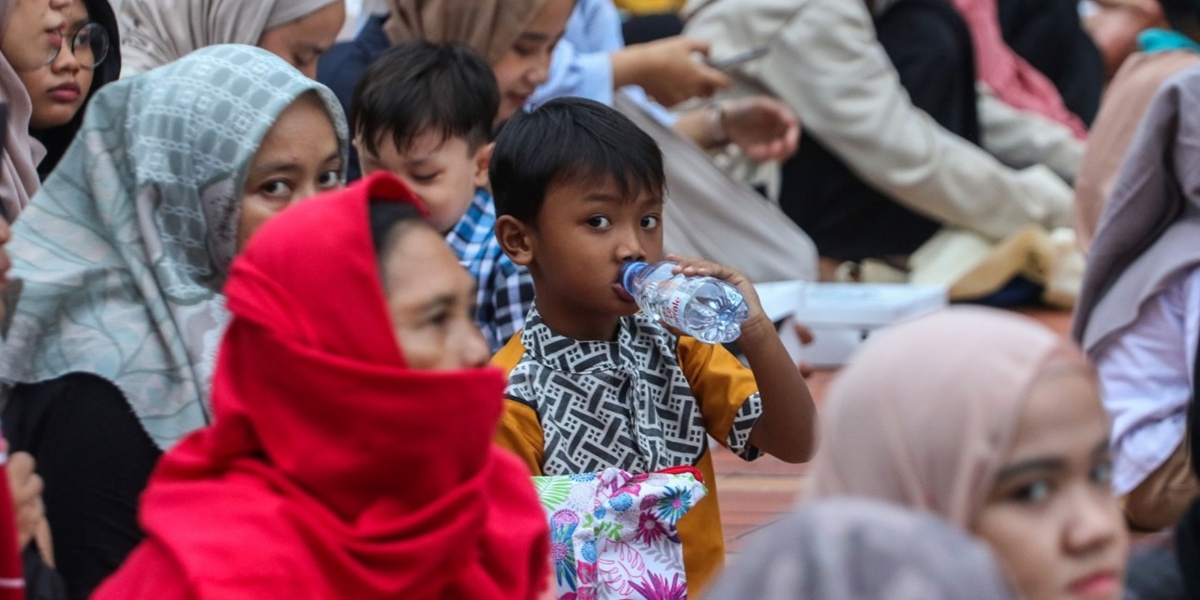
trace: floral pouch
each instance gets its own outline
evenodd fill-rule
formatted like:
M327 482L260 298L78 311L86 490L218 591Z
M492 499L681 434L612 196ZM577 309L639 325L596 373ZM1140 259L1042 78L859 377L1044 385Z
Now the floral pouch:
M688 597L682 546L676 528L679 519L707 494L699 471L689 466L635 475L613 468L596 473L533 477L534 484L550 523L553 561L560 600L684 600Z

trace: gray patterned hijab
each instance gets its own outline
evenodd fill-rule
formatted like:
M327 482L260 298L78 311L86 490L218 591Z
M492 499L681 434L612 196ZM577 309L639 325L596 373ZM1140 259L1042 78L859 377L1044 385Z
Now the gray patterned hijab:
M766 529L705 595L706 600L921 600L1016 600L988 547L960 529L928 513L911 512L899 506L873 500L843 497L805 504L798 512Z
M347 126L334 94L269 52L248 45L211 46L161 68L104 86L92 101L77 138L16 225L8 249L14 263L11 274L26 281L0 362L0 379L28 383L45 381L73 372L95 373L115 383L157 445L164 449L206 423L212 358L227 319L219 294L234 256L243 185L251 162L264 136L284 109L303 94L315 91L330 113L344 153L347 148Z

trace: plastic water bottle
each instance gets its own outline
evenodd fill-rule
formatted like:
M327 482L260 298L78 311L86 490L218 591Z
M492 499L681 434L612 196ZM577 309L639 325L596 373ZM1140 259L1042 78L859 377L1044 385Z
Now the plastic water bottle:
M643 311L701 341L710 344L732 342L740 336L742 324L748 316L748 307L740 291L734 286L724 281L708 276L689 276L671 273L675 263L663 262L652 264L631 261L622 268L620 283Z

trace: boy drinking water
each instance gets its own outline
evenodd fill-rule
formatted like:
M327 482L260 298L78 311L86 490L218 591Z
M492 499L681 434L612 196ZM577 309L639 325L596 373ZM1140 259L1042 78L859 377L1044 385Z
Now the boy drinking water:
M738 287L751 310L738 341L751 367L747 370L727 350L672 333L639 309L618 282L622 266L631 261L655 262L662 259L663 167L661 153L651 138L614 110L586 99L554 100L530 114L514 117L498 137L489 173L497 211L496 236L508 257L531 272L536 298L522 331L493 358L493 363L509 371L508 398L497 441L523 458L534 473L555 475L592 472L614 466L637 474L681 466L698 466L711 493L679 522L689 586L695 593L723 566L724 549L708 435L749 461L766 452L789 462L807 461L813 452L815 408L806 384L784 348L752 285L739 272L710 262L676 257L678 273L714 276Z
M429 222L442 233L463 264L479 283L476 320L493 351L502 346L520 326L534 290L528 273L504 257L491 233L495 217L487 187L492 131L500 106L500 94L493 70L479 54L464 46L414 41L387 49L366 71L355 91L351 105L350 125L363 174L385 169L405 181L429 208Z

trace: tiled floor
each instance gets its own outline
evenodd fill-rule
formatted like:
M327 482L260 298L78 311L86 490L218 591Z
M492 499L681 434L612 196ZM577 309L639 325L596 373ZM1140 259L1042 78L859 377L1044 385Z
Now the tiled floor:
M803 483L806 465L790 465L768 456L751 463L744 462L719 447L714 453L714 465L717 475L727 554L732 562L754 531L767 526L783 517L793 507ZM1022 311L1066 336L1070 326L1070 313L1039 309ZM832 371L818 371L806 380L819 406L825 392L834 375Z

